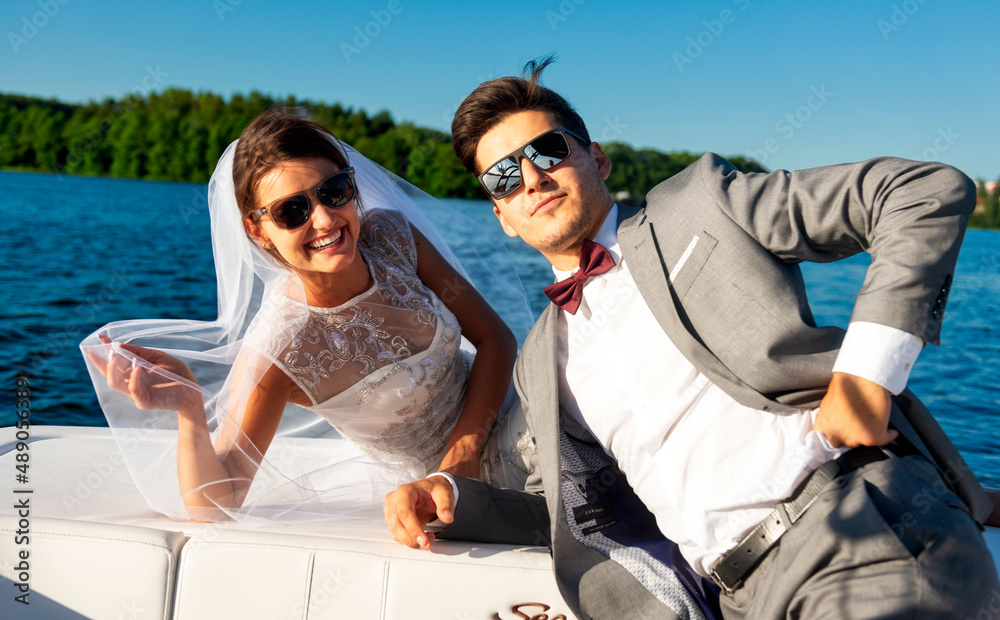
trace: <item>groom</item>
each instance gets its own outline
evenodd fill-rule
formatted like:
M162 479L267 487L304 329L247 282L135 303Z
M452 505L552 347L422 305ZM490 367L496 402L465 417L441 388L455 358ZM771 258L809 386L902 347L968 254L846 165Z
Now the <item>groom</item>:
M726 618L841 617L976 617L1000 588L979 528L991 505L957 451L920 402L904 386L923 343L937 343L956 259L975 193L968 178L947 166L886 158L804 171L746 175L712 153L652 190L641 210L613 204L605 184L612 164L566 100L538 83L543 62L526 78L502 78L481 84L461 105L453 123L454 150L491 196L502 228L540 251L551 262L558 283L545 291L553 300L528 336L515 369L515 381L537 446L536 466L526 487L537 494L498 490L472 480L437 476L403 487L386 498L387 521L398 541L425 547L431 538L421 527L436 515L448 524L442 536L533 543L551 541L558 585L578 617L696 617L721 611ZM873 256L848 329L815 326L797 263L835 261L865 250Z

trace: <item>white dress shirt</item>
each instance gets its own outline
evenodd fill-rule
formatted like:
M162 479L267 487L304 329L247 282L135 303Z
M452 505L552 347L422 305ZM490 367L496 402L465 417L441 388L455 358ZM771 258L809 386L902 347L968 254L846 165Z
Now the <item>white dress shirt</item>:
M684 556L699 573L707 576L712 563L745 536L813 469L844 452L834 448L813 426L817 409L778 414L754 410L739 404L694 367L669 340L638 291L617 243L617 205L613 206L594 241L609 249L617 266L585 283L581 306L575 315L560 311L558 342L559 356L560 403L572 417L563 427L571 434L587 429L617 461L633 489L655 516L663 534L679 545ZM922 344L918 337L884 325L852 322L834 369L873 380L897 393L902 390ZM572 276L554 269L557 281Z

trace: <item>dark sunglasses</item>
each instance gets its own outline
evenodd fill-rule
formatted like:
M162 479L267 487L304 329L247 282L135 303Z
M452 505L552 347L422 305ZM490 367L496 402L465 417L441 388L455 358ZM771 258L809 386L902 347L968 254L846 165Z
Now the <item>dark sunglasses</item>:
M534 138L520 148L512 152L487 168L478 178L485 190L495 199L500 199L516 191L522 184L520 161L524 157L541 170L550 170L565 161L572 153L569 141L565 134L572 136L584 144L589 142L566 128L560 128L548 131Z
M254 210L250 215L254 222L258 222L263 215L269 215L276 226L286 230L300 227L309 220L314 204L310 197L314 197L326 207L337 208L345 205L355 198L357 192L354 180L354 167L347 167L331 175L310 189L278 199L267 206Z

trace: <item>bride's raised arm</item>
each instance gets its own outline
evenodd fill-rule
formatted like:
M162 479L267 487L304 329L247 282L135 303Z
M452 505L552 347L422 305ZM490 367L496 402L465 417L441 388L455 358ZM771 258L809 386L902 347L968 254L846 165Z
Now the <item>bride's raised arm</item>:
M158 350L127 343L113 344L103 333L100 338L108 354L106 361L89 348L87 353L96 368L107 381L108 386L131 398L137 409L144 411L158 410L177 411L178 417L177 470L183 502L192 518L215 517L214 508L237 508L241 506L262 459L275 435L285 406L291 397L295 384L277 367L271 366L249 392L241 416L226 415L214 445L208 425L203 397L196 380L188 366L176 358ZM231 403L242 403L240 379L245 377L246 355L239 358L232 371ZM135 358L113 352L117 346Z

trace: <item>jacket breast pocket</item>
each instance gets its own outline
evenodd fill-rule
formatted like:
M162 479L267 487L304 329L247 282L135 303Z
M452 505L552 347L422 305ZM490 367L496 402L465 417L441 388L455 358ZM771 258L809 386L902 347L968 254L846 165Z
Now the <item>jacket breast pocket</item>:
M717 240L706 232L701 233L693 237L678 259L671 267L669 278L672 287L678 298L682 300L701 272L715 248L717 244Z

